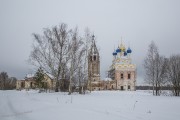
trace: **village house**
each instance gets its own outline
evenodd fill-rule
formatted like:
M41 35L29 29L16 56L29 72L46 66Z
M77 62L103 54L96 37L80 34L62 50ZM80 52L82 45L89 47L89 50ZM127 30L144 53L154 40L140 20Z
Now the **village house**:
M21 80L17 80L16 85L16 89L18 90L27 89L25 90L32 89L38 88L37 87L35 79L34 74L27 74L25 78ZM56 84L56 83L53 76L47 73L44 73L44 80L42 81L44 86L47 86L47 89L54 89Z

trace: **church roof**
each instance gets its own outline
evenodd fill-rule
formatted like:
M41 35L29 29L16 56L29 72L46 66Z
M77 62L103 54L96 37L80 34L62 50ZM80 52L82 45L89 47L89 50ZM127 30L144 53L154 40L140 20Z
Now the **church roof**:
M94 55L99 54L96 44L94 38L95 36L93 34L92 38L92 42L90 50L90 54L96 54Z
M127 51L125 46L121 41L121 43L117 48L117 50L116 48L112 54L113 56L117 56L118 55L119 57L119 53L121 57L122 57L126 56L132 53L132 51L130 47L128 47Z
M132 49L131 51L130 46L127 51L127 53L132 53Z

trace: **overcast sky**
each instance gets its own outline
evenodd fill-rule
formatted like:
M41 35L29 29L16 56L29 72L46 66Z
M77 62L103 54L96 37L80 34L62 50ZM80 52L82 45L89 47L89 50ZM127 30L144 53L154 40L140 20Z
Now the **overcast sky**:
M57 25L63 22L68 24L69 28L79 27L79 32L83 33L85 28L89 27L91 31L95 34L97 41L97 45L100 49L101 65L101 78L105 78L105 71L107 71L112 62L112 54L113 50L120 42L122 36L123 42L127 47L129 44L133 51L132 56L133 63L137 65L138 74L137 78L138 84L141 84L144 76L142 63L147 51L148 46L153 39L158 46L161 54L168 57L172 54L178 54L180 51L180 0L48 0L0 0L0 72L5 71L11 76L14 76L20 79L24 78L26 74L34 72L34 69L26 62L30 54L31 48L33 42L32 33L37 33L41 34L43 28L50 27Z

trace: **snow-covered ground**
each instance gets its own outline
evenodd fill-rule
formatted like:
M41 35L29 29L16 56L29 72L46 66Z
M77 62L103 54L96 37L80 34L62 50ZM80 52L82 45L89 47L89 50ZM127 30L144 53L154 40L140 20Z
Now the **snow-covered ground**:
M74 120L133 120L180 120L180 97L162 96L153 96L147 91L95 91L89 94L83 95L75 94L71 95L67 95L67 93L39 93L36 91L18 91L12 90L14 91L0 91L0 120Z

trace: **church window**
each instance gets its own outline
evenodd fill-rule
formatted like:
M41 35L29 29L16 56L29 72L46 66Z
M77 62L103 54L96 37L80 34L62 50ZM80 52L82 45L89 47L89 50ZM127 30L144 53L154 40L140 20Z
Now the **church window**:
M131 75L132 74L128 73L128 79L131 79Z
M94 61L96 61L96 56L94 56Z
M130 85L128 85L128 89L130 89Z
M124 79L124 76L122 72L121 75L121 79Z

